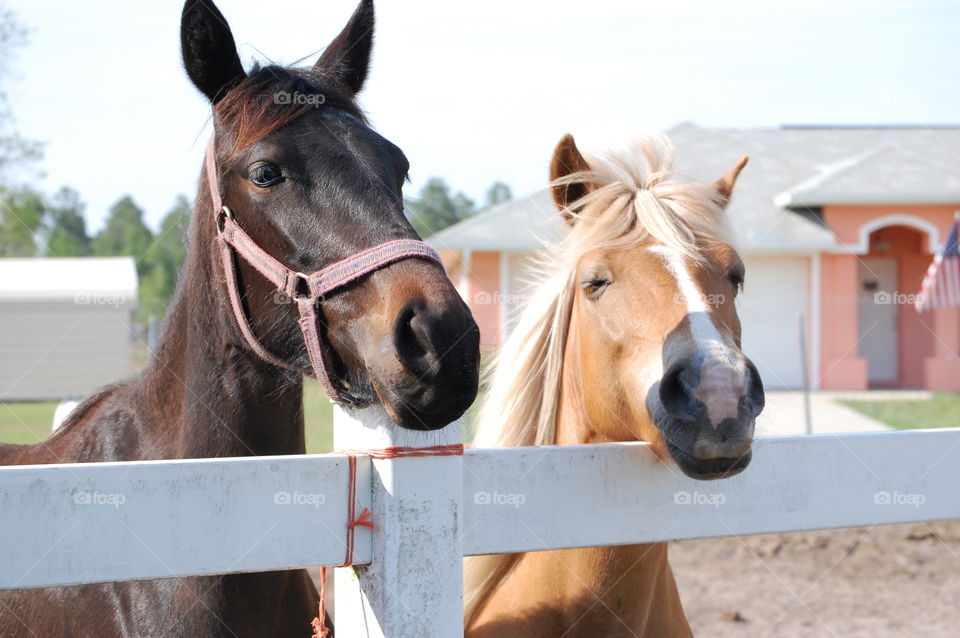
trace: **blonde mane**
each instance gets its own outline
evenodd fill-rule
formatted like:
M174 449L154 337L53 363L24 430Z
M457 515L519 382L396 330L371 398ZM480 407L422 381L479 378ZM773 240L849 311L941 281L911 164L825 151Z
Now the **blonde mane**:
M636 140L626 151L587 158L591 170L558 179L553 185L588 184L593 190L563 211L575 221L572 229L560 242L544 248L535 260L537 274L534 291L517 323L485 376L488 392L477 418L475 447L509 447L554 444L560 403L564 352L577 285L574 279L577 265L584 254L595 249L638 245L652 241L674 249L694 260L702 260L700 247L710 241L730 242L730 234L721 212L723 198L712 185L695 182L672 171L673 147L664 136ZM518 555L495 555L468 558L465 567L465 621L468 625L484 601L517 562Z

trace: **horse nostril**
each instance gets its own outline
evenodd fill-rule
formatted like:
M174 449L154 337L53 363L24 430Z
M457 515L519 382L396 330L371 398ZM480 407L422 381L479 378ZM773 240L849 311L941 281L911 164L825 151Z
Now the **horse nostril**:
M661 403L668 413L678 419L685 421L696 421L699 409L699 401L693 396L697 383L697 372L692 366L688 365L689 361L681 361L671 367L661 380L659 390L659 394Z
M420 377L435 376L439 371L439 359L431 337L431 318L426 308L426 304L420 300L412 300L406 304L396 320L393 332L394 347L398 358L401 364Z
M765 404L765 393L762 380L756 367L748 358L746 362L748 378L747 385L747 391L745 396L746 404L745 406L747 414L751 417L757 417L762 411Z

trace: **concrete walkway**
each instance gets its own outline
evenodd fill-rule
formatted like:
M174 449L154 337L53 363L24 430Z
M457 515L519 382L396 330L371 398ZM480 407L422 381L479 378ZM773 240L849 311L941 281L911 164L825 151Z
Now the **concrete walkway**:
M811 394L811 409L813 433L868 432L890 430L888 426L838 403L836 399L874 400L917 399L927 398L929 393L915 392L909 393L895 392L834 393L815 392ZM757 436L786 435L806 434L803 393L796 391L766 391L766 407L758 419Z

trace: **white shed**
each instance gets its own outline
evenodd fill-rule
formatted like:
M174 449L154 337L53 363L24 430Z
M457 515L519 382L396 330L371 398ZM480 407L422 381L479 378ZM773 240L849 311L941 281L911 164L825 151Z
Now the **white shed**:
M103 258L22 258L0 259L0 401L52 400L84 396L102 385L122 379L131 373L134 315L137 305L138 282L135 262L132 257Z

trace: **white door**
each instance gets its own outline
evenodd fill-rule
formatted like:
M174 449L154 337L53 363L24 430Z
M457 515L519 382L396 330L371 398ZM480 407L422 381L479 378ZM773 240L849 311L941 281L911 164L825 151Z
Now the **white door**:
M898 379L898 369L897 282L898 268L896 259L876 258L863 258L859 266L858 317L859 355L868 361L868 379L870 383L896 383Z
M807 312L809 295L808 290L808 259L800 257L750 257L745 259L746 277L744 290L738 297L737 307L741 322L743 351L756 365L766 389L800 389L803 384L800 344L800 316Z

